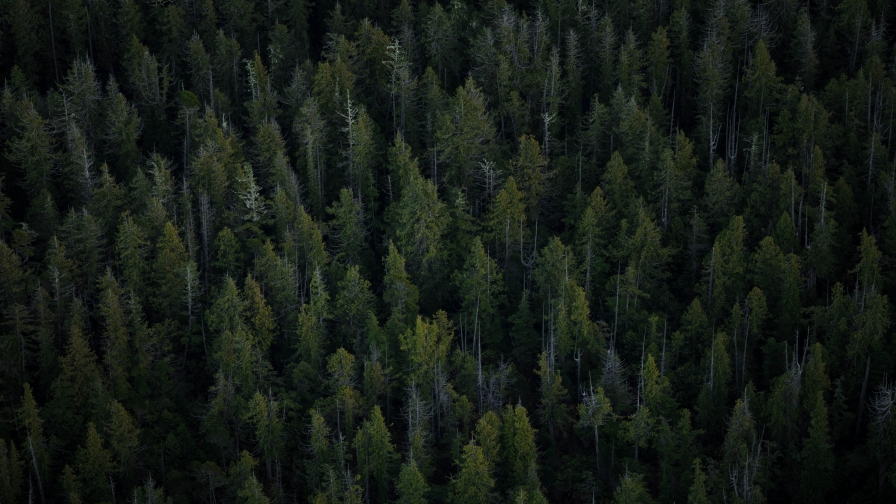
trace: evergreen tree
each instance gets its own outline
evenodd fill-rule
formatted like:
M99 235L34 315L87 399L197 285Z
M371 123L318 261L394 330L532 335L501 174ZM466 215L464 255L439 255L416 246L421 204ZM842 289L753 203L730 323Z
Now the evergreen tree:
M595 391L592 385L587 393L583 392L583 402L578 406L579 418L579 425L583 427L592 427L594 434L596 462L598 476L600 473L600 451L599 428L613 415L612 406L603 389L599 386Z
M463 449L462 458L459 465L460 469L456 477L452 482L452 502L458 503L487 504L491 501L495 481L490 473L488 462L485 458L482 448L471 441Z
M643 480L643 476L639 474L635 474L627 473L622 479L619 486L614 492L614 497L613 502L618 504L641 503L649 503L653 501Z
M43 430L43 422L36 402L33 396L30 384L25 383L22 405L17 415L25 428L26 440L25 450L26 448L25 458L31 462L26 465L30 466L29 471L33 471L42 502L46 500L44 481L49 485L49 475L48 470L50 461L48 448Z
M153 304L159 311L161 317L173 319L181 312L180 308L186 288L182 271L188 258L187 254L178 232L171 222L167 222L163 230L162 235L156 245L156 252L152 273L155 295Z
M394 448L390 441L391 437L386 425L379 406L375 406L372 411L370 419L365 421L355 437L355 447L360 465L360 473L365 482L368 494L370 494L371 484L370 480L375 481L377 500L382 501L387 500L388 491L387 480L390 470L395 458ZM409 490L414 491L413 484Z
M833 445L830 438L828 426L828 413L822 392L818 391L815 395L814 406L812 410L808 437L804 442L800 456L803 466L800 484L800 495L805 502L817 502L824 499L831 485L835 460L833 452Z
M394 331L400 333L416 319L418 308L418 289L411 283L405 268L405 261L394 244L390 240L388 248L388 256L384 258L385 277L384 281L385 291L382 298L390 306L390 316L388 324L395 328Z
M109 440L112 455L114 459L111 465L117 468L118 472L126 477L130 476L136 465L137 453L140 446L140 431L130 413L118 402L113 400L110 404L110 419L107 428L107 436Z
M83 494L87 499L96 500L108 498L111 490L108 478L115 470L110 452L103 447L103 441L97 431L93 422L89 422L87 426L87 434L85 443L76 454L78 476Z
M504 410L502 417L502 428L501 437L502 457L507 486L511 488L522 487L530 491L539 489L540 485L537 472L537 449L535 443L535 432L530 423L526 409L519 405L515 406L507 405Z
M402 504L425 504L427 495L428 487L425 480L413 461L403 464L400 472L396 488L399 497L398 502Z
M21 496L23 481L23 463L20 458L14 442L10 441L8 449L5 440L0 440L0 494L6 501L13 502L20 500Z
M688 504L707 504L710 502L706 487L706 475L702 469L700 459L698 458L693 460L694 481L690 488L688 496Z

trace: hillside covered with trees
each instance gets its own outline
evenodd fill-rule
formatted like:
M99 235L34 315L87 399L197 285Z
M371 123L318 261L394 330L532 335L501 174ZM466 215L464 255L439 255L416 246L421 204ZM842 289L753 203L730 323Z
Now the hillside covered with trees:
M896 345L892 330L896 236L896 46L896 5L892 1L608 0L451 0L0 0L0 502L53 503L628 503L893 502L896 497Z

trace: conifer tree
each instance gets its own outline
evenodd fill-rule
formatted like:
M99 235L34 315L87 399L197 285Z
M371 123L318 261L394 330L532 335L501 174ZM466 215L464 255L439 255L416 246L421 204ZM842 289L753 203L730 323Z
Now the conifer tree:
M96 356L84 338L82 331L76 324L70 328L70 334L64 357L59 358L60 373L52 384L53 398L49 406L56 429L82 429L88 419L92 418L93 406L98 395L104 393L101 380L101 375Z
M370 314L374 305L374 297L370 291L370 283L360 275L359 266L352 266L347 271L344 279L339 282L338 287L339 291L335 299L334 316L339 321L344 343L350 346L353 342L359 355L366 351L367 343L364 339Z
M355 437L354 445L358 456L361 477L365 480L368 496L371 492L372 484L375 483L377 500L381 502L386 501L388 493L388 476L395 457L394 448L391 442L391 437L379 406L374 406L369 419L365 421Z
M0 495L4 500L12 502L18 501L21 497L23 478L23 463L20 458L14 442L10 440L8 449L5 440L0 440Z
M395 327L395 331L401 332L415 320L418 312L418 289L411 283L405 268L405 261L394 244L390 241L388 247L388 256L384 258L385 277L384 281L385 291L382 298L390 307L390 316L388 325Z
M613 503L618 504L651 503L653 500L643 480L643 476L639 474L626 473L619 485L614 492L614 496Z
M340 191L339 200L327 208L327 212L333 216L331 240L334 245L333 255L334 259L349 266L359 264L364 250L367 232L364 213L360 199L356 198L353 192L345 188Z
M489 470L489 466L482 449L471 440L468 444L464 446L461 460L459 464L460 468L459 472L452 482L452 502L459 504L463 503L476 504L488 504L491 500L495 481Z
M104 345L105 349L104 362L110 377L110 388L113 396L122 399L126 397L130 388L128 381L129 375L128 371L132 352L130 347L126 316L121 301L121 290L116 280L112 275L111 270L107 270L106 275L101 282L104 291L101 295L100 311L103 316L105 325L104 338Z
M430 279L438 273L444 251L441 242L447 225L445 205L439 198L434 183L423 178L413 161L406 174L402 175L400 182L401 192L401 199L393 203L388 211L387 218L393 227L396 246L405 258L410 271L419 280Z
M491 322L493 316L496 312L502 295L503 285L501 272L496 263L486 252L478 236L473 239L472 247L468 254L463 268L455 271L453 279L460 295L463 314L472 326L473 344L481 346L481 338L483 333L488 334L494 326Z
M77 471L83 493L86 499L96 500L108 498L112 488L109 484L108 476L115 471L110 452L103 447L103 442L93 422L88 422L87 427L87 434L85 444L76 452Z
M162 235L156 245L156 251L152 274L155 293L154 306L159 310L161 317L173 319L181 312L180 307L184 297L185 290L185 283L182 271L188 258L187 254L178 232L172 223L168 221L163 230Z
M540 486L537 472L537 449L535 443L535 432L530 423L526 409L519 405L506 405L502 417L501 443L504 472L507 478L506 483L509 488L522 487L529 490L538 490Z
M119 474L129 478L135 467L140 446L140 430L137 426L135 421L128 411L118 401L112 400L109 407L110 420L106 428L112 455L114 458L113 465L117 470Z
M555 427L561 424L567 420L566 406L564 402L568 394L566 389L562 384L562 377L559 372L555 371L549 360L547 352L542 352L539 359L539 367L535 370L541 381L539 406L538 413L542 422L547 424L549 433L553 435Z
M494 241L496 248L503 244L505 266L509 263L511 248L516 245L520 246L519 259L523 260L522 248L525 240L528 240L528 229L526 229L527 214L525 206L525 196L518 188L515 178L511 175L506 181L504 186L496 195L489 212L488 221L489 235Z
M519 148L517 157L511 161L512 171L519 183L520 189L524 196L524 203L528 211L528 218L533 221L537 219L541 201L548 192L548 182L550 175L547 171L548 162L542 154L540 144L532 135L524 135L519 138Z
M246 318L253 336L252 341L263 355L267 353L273 342L277 331L276 321L272 311L261 290L261 286L250 275L245 281L243 294L244 298L243 304L245 308Z
M608 419L613 416L612 406L609 399L605 394L603 388L599 387L595 390L592 385L587 392L582 393L582 403L578 406L579 420L578 425L584 427L592 427L594 434L595 449L597 473L600 475L600 447L599 430Z
M451 100L448 111L439 116L436 137L441 158L449 168L444 177L456 185L469 186L471 176L475 167L489 156L495 134L495 128L486 108L486 100L483 90L476 85L472 78L468 78L463 87L458 87L455 95ZM433 177L437 183L437 178Z
M693 462L694 480L690 488L688 496L688 504L708 504L710 501L707 493L706 484L706 476L702 468L701 463L699 458L695 458Z
M46 502L45 481L49 486L49 452L43 430L43 424L37 404L33 396L30 384L25 383L22 405L18 412L18 416L25 429L26 436L25 457L31 463L27 463L35 477L42 502Z
M800 494L803 501L808 502L817 502L823 499L831 485L835 460L833 452L833 443L831 442L828 425L828 413L822 391L818 390L815 395L811 416L808 438L804 442L800 456L803 466L800 484Z
M427 502L426 497L429 488L425 480L414 462L410 461L402 466L396 486L399 504L423 504Z

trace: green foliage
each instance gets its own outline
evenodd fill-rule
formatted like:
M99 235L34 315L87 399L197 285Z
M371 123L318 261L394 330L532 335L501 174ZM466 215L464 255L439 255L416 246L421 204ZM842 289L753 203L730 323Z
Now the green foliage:
M426 495L429 488L425 480L414 462L410 462L402 466L397 484L398 502L402 504L423 504L427 502Z
M20 499L22 490L23 480L23 463L20 458L14 442L10 441L8 449L5 440L0 440L0 494L6 500L11 502Z
M833 452L833 446L830 439L828 423L828 413L822 392L818 391L814 396L814 405L811 412L809 432L809 436L804 442L800 457L803 467L800 484L800 493L803 500L807 502L816 502L820 499L823 499L831 485L835 460Z
M103 447L103 441L96 429L94 423L90 422L87 426L87 434L85 444L79 448L76 454L76 463L78 476L80 480L80 487L86 499L97 501L107 498L111 489L108 484L108 477L115 470L110 452Z
M643 476L639 474L635 474L627 473L622 479L619 486L614 492L614 497L613 502L619 504L649 503L653 501L643 480Z
M896 494L892 308L896 219L893 46L885 36L896 12L877 1L849 0L830 8L781 2L483 2L267 1L0 0L0 502L212 502L634 502L893 501Z
M359 459L362 463L360 467L361 476L366 480L371 479L376 482L376 494L379 501L387 501L388 491L388 475L396 457L394 448L390 441L391 436L387 428L379 406L374 406L370 419L365 421L355 437L354 445ZM413 480L408 482L409 487L407 491L413 495L419 493L419 488L421 481L415 479L415 475L408 475Z
M495 482L489 470L489 464L481 448L471 441L463 449L462 459L459 464L460 468L459 473L452 483L452 502L457 503L488 504L491 500L491 495Z
M530 423L526 409L521 406L508 406L504 409L502 417L501 440L502 456L507 486L512 488L521 487L531 490L538 490L540 486L537 470L537 449L535 443L535 432Z

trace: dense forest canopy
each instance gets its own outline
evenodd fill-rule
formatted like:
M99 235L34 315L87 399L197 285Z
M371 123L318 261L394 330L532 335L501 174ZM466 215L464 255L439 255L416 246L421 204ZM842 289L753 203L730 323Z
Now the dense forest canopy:
M896 46L896 5L891 0L674 0L670 1L482 0L0 0L0 502L259 503L625 503L894 502L896 491L896 343L891 328L896 242Z

